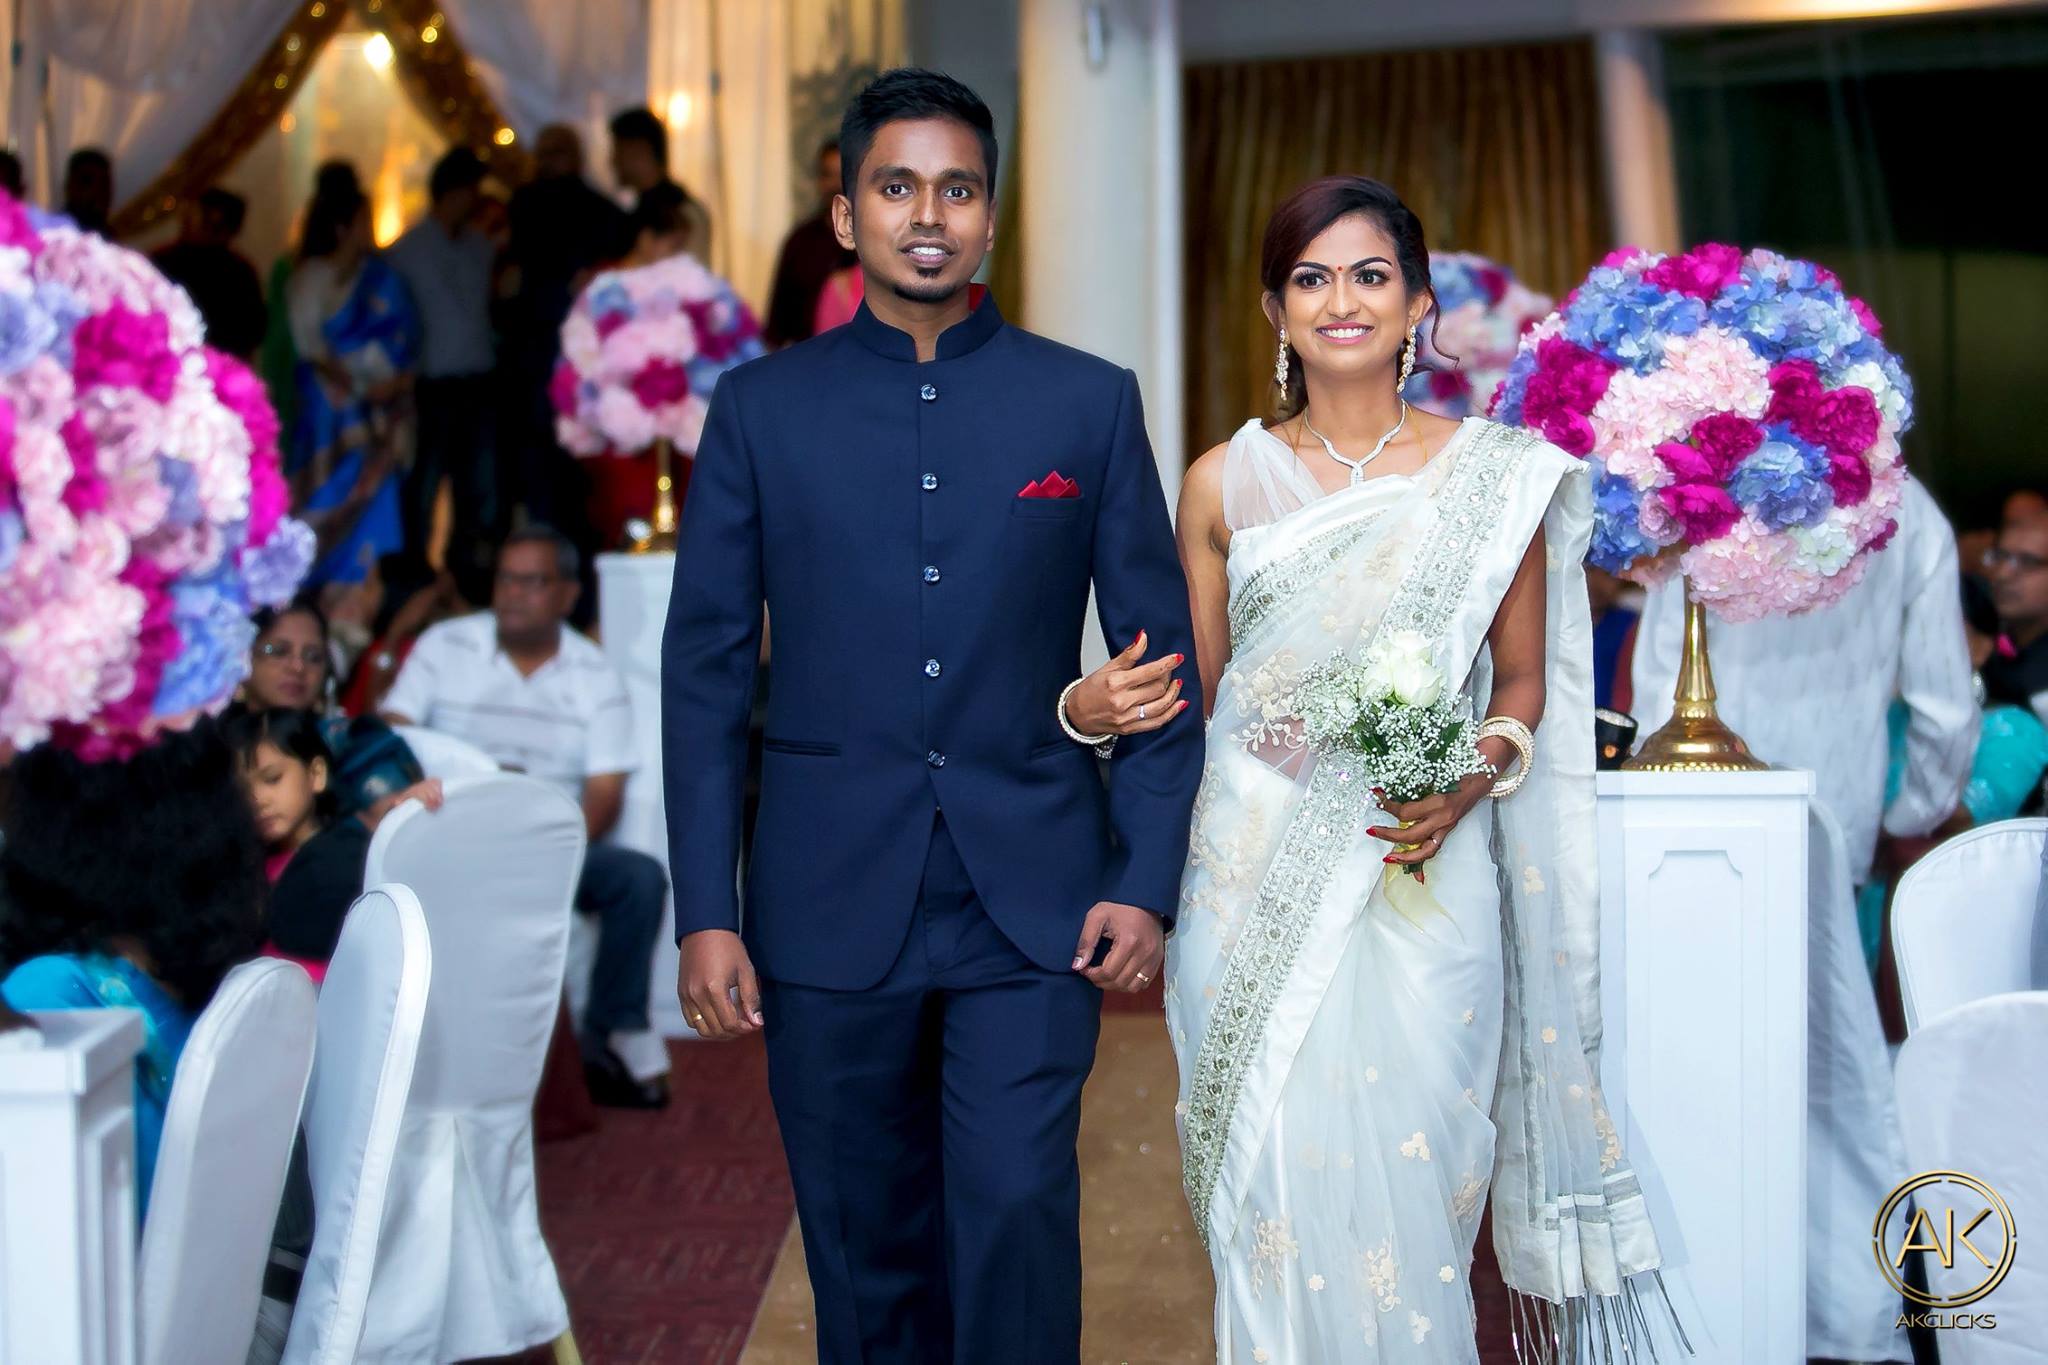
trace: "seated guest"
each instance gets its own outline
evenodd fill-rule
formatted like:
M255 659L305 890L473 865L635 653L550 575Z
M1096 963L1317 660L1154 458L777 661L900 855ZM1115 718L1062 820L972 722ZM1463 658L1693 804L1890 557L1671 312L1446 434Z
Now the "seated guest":
M88 762L55 745L42 745L14 759L5 810L0 815L0 963L15 964L0 983L0 997L20 1011L124 1007L140 1012L145 1036L133 1070L138 1200L145 1216L166 1109L179 1057L192 1026L230 967L255 955L261 936L264 890L262 854L255 822L237 778L234 756L214 722L202 721L190 732L171 734L126 760Z
M2011 649L1988 661L1982 669L1989 700L2024 707L2048 724L2048 498L2030 490L2007 499L1996 545L1986 556L1984 570Z
M590 842L575 901L578 911L598 917L600 940L580 1036L593 1099L625 1107L659 1107L667 1101L665 1052L648 1031L649 961L663 911L667 879L660 863L645 854L601 841L618 822L628 774L639 765L629 701L622 678L593 641L565 626L580 590L578 552L568 539L549 527L531 526L509 537L499 555L491 611L442 622L421 635L385 700L384 716L394 724L419 724L468 740L502 764L554 785L582 807Z
M267 918L268 952L303 965L316 982L322 980L349 909L362 892L372 830L362 817L338 813L331 781L333 766L317 717L309 711L273 709L232 715L223 723L227 741L235 751L266 852L266 872L272 885ZM438 798L438 784L426 783L428 793Z
M329 786L338 815L364 816L369 829L398 803L412 796L428 799L425 776L417 759L386 723L374 716L348 717L330 709L331 647L326 617L310 600L302 599L281 610L259 612L254 619L259 632L251 650L251 669L240 699L240 708L257 713L275 708L310 711L319 718L321 736L330 758Z

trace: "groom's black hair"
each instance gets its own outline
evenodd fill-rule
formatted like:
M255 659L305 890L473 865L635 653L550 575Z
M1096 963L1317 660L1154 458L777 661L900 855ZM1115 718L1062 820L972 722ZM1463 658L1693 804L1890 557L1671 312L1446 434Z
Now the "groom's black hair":
M998 157L992 114L986 104L966 85L944 74L920 68L898 68L883 73L854 96L843 115L838 143L842 159L842 191L852 202L860 168L878 130L888 122L944 118L962 123L976 134L982 148L988 195L994 197Z

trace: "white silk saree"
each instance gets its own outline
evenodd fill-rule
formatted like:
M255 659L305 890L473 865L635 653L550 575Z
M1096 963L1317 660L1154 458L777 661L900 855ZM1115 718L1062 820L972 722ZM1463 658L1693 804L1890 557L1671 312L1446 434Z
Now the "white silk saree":
M1585 466L1529 434L1470 418L1418 474L1376 477L1325 495L1287 444L1252 422L1233 439L1224 469L1232 653L1215 700L1177 927L1168 947L1167 1015L1182 1074L1178 1107L1186 1192L1215 1271L1220 1362L1475 1361L1470 1259L1488 1196L1498 1259L1516 1305L1516 1348L1526 1359L1574 1359L1600 1345L1647 1346L1646 1307L1630 1277L1658 1267L1657 1243L1601 1093L1590 626L1581 563L1591 519ZM1482 716L1492 687L1485 635L1539 526L1547 546L1548 684L1534 767L1517 795L1473 810L1428 864L1429 914L1398 914L1381 888L1387 846L1364 831L1395 823L1374 805L1370 775L1349 759L1309 751L1289 707L1301 670L1340 651L1364 655L1382 631L1419 631L1434 643L1437 665Z

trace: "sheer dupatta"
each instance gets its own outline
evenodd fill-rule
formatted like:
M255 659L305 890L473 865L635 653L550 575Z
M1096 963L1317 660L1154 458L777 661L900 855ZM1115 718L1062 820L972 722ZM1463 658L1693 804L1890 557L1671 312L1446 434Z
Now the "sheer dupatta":
M1475 810L1432 863L1430 883L1492 933L1497 901L1502 1000L1464 1013L1464 1025L1499 1023L1498 1061L1419 1009L1384 1023L1413 1054L1413 1073L1352 1101L1353 1075L1330 1077L1330 1114L1380 1116L1372 1104L1423 1115L1397 1153L1359 1151L1352 1234L1376 1217L1437 1259L1469 1244L1486 1181L1486 1134L1475 1141L1459 1112L1491 1085L1493 1222L1498 1260L1517 1301L1516 1347L1527 1358L1576 1358L1586 1342L1647 1345L1647 1321L1629 1278L1659 1265L1657 1244L1598 1087L1598 923L1592 775L1591 631L1581 561L1591 523L1585 466L1533 437L1474 419L1415 477L1383 477L1321 498L1276 444L1225 472L1225 516L1235 527L1250 507L1275 519L1236 531L1230 559L1232 659L1218 692L1168 985L1168 1009L1183 1076L1180 1106L1185 1187L1226 1299L1235 1293L1251 1316L1324 1314L1337 1286L1299 1267L1309 1296L1280 1311L1268 1297L1313 1249L1280 1206L1312 1200L1308 1185L1275 1181L1269 1139L1318 1119L1320 1077L1289 1087L1299 1055L1328 1064L1330 1030L1355 1027L1321 1012L1362 1007L1339 975L1369 934L1386 935L1368 774L1302 748L1290 693L1303 668L1338 651L1365 653L1383 630L1417 630L1437 643L1439 666L1482 707L1492 688L1485 633L1538 525L1547 533L1548 690L1535 767L1516 797ZM1455 1305L1433 1285L1399 1280L1386 1248L1366 1244L1356 1294L1368 1331L1391 1355L1409 1352L1407 1337L1381 1338L1374 1317L1401 1303L1421 1359L1456 1346L1427 1336ZM1281 1327L1302 1358L1322 1358L1323 1339ZM1454 1046L1478 1075L1437 1067L1435 1051ZM1457 1152L1477 1150L1479 1169L1459 1171ZM1380 1080L1363 1056L1353 1068L1369 1086ZM1381 1048L1369 1019L1356 1035ZM1444 1124L1432 1152L1428 1115ZM1219 1301L1219 1337L1233 1309ZM1248 427L1239 440L1273 441Z

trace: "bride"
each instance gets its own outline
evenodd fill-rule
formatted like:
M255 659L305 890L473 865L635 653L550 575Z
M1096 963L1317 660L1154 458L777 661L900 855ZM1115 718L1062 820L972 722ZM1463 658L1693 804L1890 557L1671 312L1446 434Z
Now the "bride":
M1409 408L1398 396L1433 301L1422 225L1390 189L1366 178L1336 177L1306 185L1272 215L1263 243L1264 309L1277 334L1278 421L1249 423L1189 469L1178 518L1210 718L1205 769L1168 965L1166 1009L1179 1064L1184 1188L1214 1267L1220 1362L1476 1361L1469 1266L1489 1193L1497 1257L1513 1296L1517 1358L1572 1359L1587 1348L1647 1345L1646 1306L1629 1277L1659 1265L1657 1244L1599 1087L1590 625L1581 565L1591 513L1584 465L1534 436L1474 418L1458 423ZM1404 805L1377 802L1364 765L1306 744L1292 694L1305 669L1342 652L1363 661L1398 640L1422 650L1481 718L1483 771L1451 793Z

